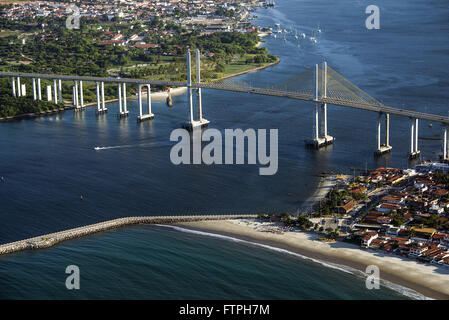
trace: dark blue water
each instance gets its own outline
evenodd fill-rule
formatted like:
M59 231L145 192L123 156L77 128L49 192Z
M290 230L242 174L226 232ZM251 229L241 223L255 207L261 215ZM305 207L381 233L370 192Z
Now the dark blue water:
M337 271L296 257L255 247L249 244L239 243L176 231L168 228L148 226L127 228L117 231L110 231L65 243L41 252L24 252L5 257L0 257L0 298L84 299L288 299L399 299L404 297L395 292L386 288L379 290L367 290L363 279L341 271ZM65 267L76 264L80 271L80 290L67 290L65 286Z
M314 106L309 103L279 98L205 90L203 94L204 116L211 121L210 127L219 129L232 128L279 128L279 170L275 176L258 176L258 166L238 165L206 166L202 165L176 166L169 161L171 131L187 119L186 96L177 97L173 108L168 108L162 103L154 103L155 120L137 125L137 103L129 100L130 118L120 120L116 118L117 104L109 105L109 114L97 118L93 108L81 113L67 112L53 116L0 124L0 173L5 179L0 185L0 243L119 217L137 215L249 212L268 211L295 211L312 192L318 180L315 175L323 171L350 172L351 167L408 166L407 155L409 148L409 119L391 116L391 134L392 154L379 159L372 157L376 144L377 114L333 106L329 107L329 133L337 139L334 146L318 151L304 149L304 141L313 135ZM286 29L292 27L308 34L319 25L323 31L314 46L307 39L297 44L291 35L286 43L282 39L266 38L266 47L281 58L281 63L263 71L242 76L242 80L263 86L284 80L325 60L334 69L371 95L389 105L447 115L448 90L449 10L444 0L425 1L399 0L379 3L381 14L381 30L365 29L365 9L369 2L343 0L331 4L327 1L307 1L279 0L275 9L258 11L257 25L274 27L276 22ZM11 297L31 297L23 287L36 274L40 275L35 281L40 293L32 297L51 297L51 289L46 290L46 268L61 269L61 262L52 268L50 260L61 249L69 261L74 254L82 256L86 264L95 260L96 255L105 255L104 260L121 267L126 282L139 282L142 277L135 277L125 259L137 259L133 253L138 250L130 231L116 231L66 243L45 251L20 254L2 258L2 273L11 274L20 266L35 265L26 273L18 274L14 282L16 290L8 291ZM424 159L435 159L440 151L440 141L420 140L420 147ZM420 137L435 137L441 135L441 126L420 121ZM120 258L112 248L106 250L104 244L117 237L130 257ZM284 255L282 262L295 264L294 270L305 268L301 262ZM132 293L123 287L121 294L154 296L147 289ZM102 264L90 271L114 278ZM269 288L262 282L253 284L266 289L247 293L256 297ZM334 271L328 270L325 277L309 278L310 283L331 277ZM165 238L165 230L152 231L152 236ZM204 247L213 247L220 242L206 239ZM83 244L91 244L91 253L83 255ZM0 289L11 282L3 276L0 280ZM157 259L162 269L169 267L167 260ZM172 289L173 297L180 297L182 290ZM95 146L112 148L95 152ZM273 255L253 249L256 255ZM199 257L206 248L196 247ZM157 282L153 273L145 277ZM302 291L296 298L309 297ZM173 285L167 277L164 286ZM177 266L181 268L184 262L181 257ZM238 266L255 262L249 259ZM229 258L223 254L223 264ZM185 238L185 234L173 236Z

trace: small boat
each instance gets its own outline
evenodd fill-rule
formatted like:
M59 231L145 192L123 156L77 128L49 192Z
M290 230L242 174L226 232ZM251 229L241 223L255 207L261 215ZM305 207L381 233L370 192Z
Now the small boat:
M306 38L306 34L305 33L301 33L301 36L304 40Z
M429 123L429 127L432 127L434 125L431 123Z
M278 33L282 33L282 31L280 27L280 24L278 23L275 24L276 28L276 32Z
M101 148L100 147L96 147L93 149L97 150L101 150Z

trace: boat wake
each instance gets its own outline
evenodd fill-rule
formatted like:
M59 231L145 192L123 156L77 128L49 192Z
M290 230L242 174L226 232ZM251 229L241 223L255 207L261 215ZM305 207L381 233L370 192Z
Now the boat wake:
M346 266L328 262L308 257L301 254L272 246L250 241L240 239L229 236L207 232L189 229L176 226L166 225L158 225L157 226L175 229L176 230L182 232L190 233L198 235L207 236L229 241L248 244L264 248L269 250L294 256L317 263L328 268L355 275L356 277L366 278L367 274L359 270ZM431 298L425 296L413 290L390 282L385 280L381 280L382 285L403 295L412 299L421 300L431 300Z
M98 146L93 149L97 151L102 150L115 149L122 148L131 147L131 145L124 145L120 146L114 146L98 147Z
M113 149L129 148L136 147L153 147L151 148L165 147L170 145L167 141L163 140L165 141L155 141L144 143L140 143L128 145L107 146L101 147L102 146L97 146L93 148L96 151L106 150Z

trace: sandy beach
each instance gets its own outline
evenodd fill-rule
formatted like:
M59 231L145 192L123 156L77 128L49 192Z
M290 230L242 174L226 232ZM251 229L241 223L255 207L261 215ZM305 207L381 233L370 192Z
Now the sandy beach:
M168 96L168 91L160 91L158 92L153 92L151 93L151 97L152 101L166 101L166 100ZM187 92L187 87L180 87L176 88L170 88L170 94L173 96L178 96L183 94ZM142 98L146 98L147 94L146 92L142 92ZM137 99L137 95L133 98Z
M214 221L204 221L179 224L184 228L206 231L218 234L231 236L240 239L272 246L288 250L310 258L345 266L364 272L369 264L379 266L381 279L413 290L427 297L435 299L449 299L449 267L424 264L408 258L371 250L364 250L355 245L343 242L327 243L316 240L318 236L314 233L295 231L287 231L282 234L270 232L270 228L277 228L279 224L252 219L240 219L236 220Z

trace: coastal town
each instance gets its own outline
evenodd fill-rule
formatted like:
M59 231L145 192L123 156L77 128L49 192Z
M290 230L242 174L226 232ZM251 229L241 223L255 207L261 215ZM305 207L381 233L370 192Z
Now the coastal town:
M201 35L207 35L217 32L248 32L261 31L259 27L252 26L250 13L261 7L267 7L271 5L253 0L233 1L224 0L194 1L177 0L165 1L104 1L100 0L85 2L63 1L59 2L34 2L14 3L0 8L2 17L12 22L26 22L28 28L37 27L42 29L34 34L42 41L58 36L46 28L49 19L62 20L76 17L80 19L87 25L96 24L96 29L104 33L97 42L100 45L112 45L145 49L153 54L160 52L148 50L159 48L160 45L157 40L169 39L175 36L196 32ZM176 55L181 52L174 50L166 50L159 53L166 55ZM27 36L23 35L21 39L25 43ZM80 25L75 25L73 29L80 29ZM176 48L182 51L182 45Z
M238 24L248 16L255 6L261 7L268 5L263 2L251 0L220 0L196 1L178 0L156 1L143 1L121 0L114 1L102 0L90 1L50 1L34 2L14 3L9 6L3 11L3 15L12 20L21 20L40 17L48 17L59 18L67 16L71 9L67 10L76 6L80 16L89 19L102 19L110 21L120 21L127 22L138 21L147 22L157 17L172 19L178 23L187 25L191 24L193 28L200 21L204 21L207 25L214 24L220 19L220 25L226 25L230 26L235 23Z
M312 212L295 216L285 214L278 216L260 213L259 218L279 221L283 224L266 228L262 230L281 234L286 231L292 231L294 227L320 234L318 240L332 242L337 240L357 244L363 249L374 250L410 258L422 262L449 267L449 165L444 163L427 163L418 165L413 169L379 168L351 178L340 175L335 176L335 185L325 198L315 204Z

